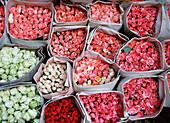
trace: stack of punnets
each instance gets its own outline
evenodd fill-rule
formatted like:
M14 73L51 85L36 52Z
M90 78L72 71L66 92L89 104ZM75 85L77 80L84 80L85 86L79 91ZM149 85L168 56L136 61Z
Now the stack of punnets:
M168 113L164 114L170 106L170 2L165 0L68 0L1 0L0 3L0 123L104 123L127 122L134 122L138 121L145 122L166 122L166 119L170 117Z

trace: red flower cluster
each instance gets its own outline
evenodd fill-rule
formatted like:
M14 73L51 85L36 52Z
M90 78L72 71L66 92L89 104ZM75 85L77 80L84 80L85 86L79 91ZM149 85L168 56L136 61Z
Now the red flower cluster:
M144 40L135 40L130 43L126 45L126 46L117 57L117 62L121 69L127 71L146 71L155 70L160 68L160 56L159 52L156 48L154 44L154 43L149 42Z
M167 65L170 66L170 41L168 41L164 43L165 56L166 62Z
M168 9L168 10L169 22L170 20L170 9Z
M79 111L77 106L76 105L74 98L66 98L58 100L57 100L51 103L45 108L44 113L46 123L81 123L81 115Z
M26 39L31 40L39 38L43 36L48 39L48 36L51 23L52 13L48 8L36 7L29 7L18 5L14 5L16 6L12 6L9 11L9 15L8 19L9 23L9 31L11 35L19 39Z
M136 78L129 81L129 82L124 85L123 86L124 93L126 105L127 106L127 110L128 114L132 115L136 115L141 116L150 114L156 112L158 108L160 105L160 101L158 91L158 83L152 78Z
M117 5L113 4L110 4L109 2L109 4L98 2L96 4L92 5L90 5L91 11L91 19L93 20L106 22L113 23L120 23L120 17L121 13Z
M59 32L54 32L53 35L51 42L51 47L52 53L53 55L66 57L72 60L74 60L80 56L82 51L83 51L85 44L87 32L85 29L73 29L75 30L70 30Z
M114 69L105 62L103 62L103 61L90 58L88 58L84 57L83 59L77 62L77 65L75 69L74 80L74 82L76 82L78 86L82 87L83 86L88 86L99 85L111 82L115 80L115 74Z
M56 6L55 5L56 13L56 17L58 22L76 22L83 21L87 20L87 12L84 10L83 9L72 6L71 6L60 4L60 7Z
M91 122L94 123L114 123L120 120L120 117L123 117L123 110L122 101L119 95L113 92L109 92L111 93L103 93L88 95L80 95L81 102L82 102L87 112L91 119Z
M170 73L168 74L167 75L167 79L169 90L170 92Z
M1 5L0 8L0 39L2 37L5 30L5 13L4 6Z
M138 35L143 36L141 37L148 36L154 37L155 31L155 26L157 14L158 9L156 7L152 6L143 7L141 6L133 6L130 10L127 16L127 21L129 29L138 33Z
M94 35L89 47L89 50L100 53L100 54L106 58L113 60L114 60L114 58L115 54L120 47L121 47L122 43L123 42L119 40L118 37L103 33L96 31L96 33Z

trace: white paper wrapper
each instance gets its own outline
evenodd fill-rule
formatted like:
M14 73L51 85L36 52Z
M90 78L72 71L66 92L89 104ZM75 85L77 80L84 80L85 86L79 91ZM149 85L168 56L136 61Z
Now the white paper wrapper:
M40 92L45 99L51 99L52 97L61 96L59 95L69 94L67 95L73 94L74 91L73 88L71 80L71 67L70 63L56 58L55 57L51 57L53 58L48 59L46 63L47 64L44 64L42 63L39 68L37 72L34 76L33 78L35 81L37 83L43 72L43 68L47 67L49 64L54 63L66 63L67 67L67 77L65 85L68 85L69 89L66 91L62 91L61 93L57 92L56 93L44 94L40 91ZM39 90L39 85L38 88Z
M127 8L125 12L123 21L124 25L124 29L126 34L131 37L133 36L134 37L140 37L142 36L138 35L138 33L129 29L127 21L127 16L132 6L142 6L144 7L149 6L153 6L158 8L158 11L156 19L155 30L154 38L159 38L160 32L161 32L162 22L162 10L163 12L162 8L162 4L160 3L154 2L145 1L141 2L135 2L131 3L131 5Z
M83 118L81 119L81 123L86 123L85 120L85 114L79 102L75 96L71 95L70 96L66 95L64 96L60 96L47 101L43 106L42 109L40 123L45 123L44 110L48 105L49 104L53 102L54 101L59 100L64 98L68 98L71 97L75 99L75 102Z
M170 69L166 71L161 74L162 78L164 78L165 86L164 85L166 95L166 99L164 105L166 107L170 107L170 92L167 79L167 75L170 74Z
M97 27L91 31L90 36L89 34L89 39L87 43L88 44L87 49L87 51L91 52L95 54L100 55L100 57L101 57L107 61L107 62L112 63L115 61L113 59L113 61L110 59L105 58L105 57L98 53L90 50L89 49L90 44L93 39L93 37L96 32L97 31L111 35L118 37L118 39L122 41L123 42L122 47L123 45L123 44L129 40L129 38L122 34L114 30L108 28L106 27L101 26ZM117 52L119 50L118 48Z
M77 3L71 4L63 3L61 4L66 5L72 7L70 6L74 7L78 7L77 8L85 10L87 13L87 19L85 21L71 22L58 22L57 19L57 13L55 8L54 10L54 17L55 21L54 25L57 27L66 26L86 26L88 22L89 18L89 12L87 8L87 7L80 5L82 4Z
M0 86L7 85L20 82L23 81L31 81L34 74L35 74L39 67L42 62L44 61L45 57L45 56L42 52L43 48L42 50L42 46L40 49L36 48L24 47L22 47L18 45L13 44L10 44L6 45L2 45L2 46L1 48L0 46L0 51L2 47L13 47L16 46L22 49L26 49L31 51L35 51L37 57L39 57L39 61L37 65L31 70L29 71L31 72L29 72L20 78L17 79L12 81L4 82L0 82Z
M119 3L115 2L106 2L100 1L100 3L105 3L110 4L114 6L116 5L119 6L119 9L121 13L120 18L120 23L119 24L115 23L111 23L100 21L92 20L91 17L91 12L90 5L93 5L97 3L99 1L94 2L96 3L90 3L89 6L89 13L90 17L89 22L91 28L97 27L98 26L102 26L100 25L105 26L106 26L117 31L119 31L122 26L123 22L123 19L124 11L121 4L120 6Z
M120 118L121 120L117 122L119 123L123 122L127 122L128 120L128 116L129 118L127 111L126 113L125 106L124 97L122 93L118 91L100 91L94 92L90 91L92 92L88 91L84 91L86 92L81 92L76 94L77 97L79 102L80 102L82 108L85 113L86 119L86 123L91 123L91 119L86 110L80 98L81 95L91 95L101 93L115 93L119 95L120 96L123 107L124 117Z
M41 97L41 105L39 109L36 111L40 114L38 115L41 115L40 110L44 103L44 100L39 90L38 89L36 84L32 84L32 82L26 82L28 83L24 82L20 82L16 84L5 85L0 87L0 90L4 90L13 88L21 86L29 86L34 85L38 91L38 92Z
M99 55L97 54L92 53L87 51L85 51L82 57L80 57L74 62L74 66L72 72L72 79L74 90L75 92L86 91L110 91L114 88L118 81L120 77L120 73L118 72L120 72L120 68L114 63L109 63ZM100 60L106 62L111 65L112 65L112 66L114 69L116 76L114 81L110 82L105 84L92 86L84 87L79 87L74 81L74 76L75 68L77 64L76 62L80 61L83 57L91 58Z
M66 57L61 56L57 56L55 55L54 57L58 58L65 61L73 62L80 57L81 57L84 52L86 47L86 43L88 39L89 33L89 31L90 27L88 26L65 26L61 27L54 27L52 33L51 34L51 38L54 32L58 32L70 30L79 29L86 29L87 34L85 43L84 48L84 50L82 51L80 56L73 61L70 59ZM51 57L53 57L52 52L51 45L50 44L52 40L51 40L48 45L47 48L48 55Z
M163 52L164 62L165 66L164 64L164 70L166 70L170 68L170 66L168 65L167 65L165 57L165 50L164 45L166 42L170 42L170 39L166 40L162 42L163 44Z
M158 80L159 87L158 88L159 99L161 100L161 104L160 105L159 110L158 110L155 112L151 114L142 116L142 117L136 115L134 116L129 116L129 119L133 121L136 120L141 120L149 118L153 118L157 117L160 113L162 111L163 107L164 104L166 99L165 90L164 86L165 84L162 78L163 77L157 76L137 76L133 77L125 78L121 80L119 85L118 86L117 90L123 93L124 95L123 89L123 85L127 83L132 79L137 78L146 78L150 77L155 78Z
M34 0L28 1L21 1L13 0L9 0L6 8L8 10L6 11L7 15L6 17L7 17L6 21L7 19L7 24L6 29L7 27L7 32L9 35L12 42L13 43L23 45L23 46L36 47L46 46L48 43L50 39L50 34L52 30L53 18L53 4L50 2L41 2L41 5L39 2L41 1L37 2L31 2ZM9 23L8 19L9 15L9 11L12 6L14 6L15 5L22 5L34 7L34 6L38 6L43 8L47 8L51 10L52 14L51 23L49 33L48 41L38 39L32 40L18 39L13 36L9 33Z
M165 4L165 7L164 5L162 11L163 9L163 14L162 27L159 39L161 41L163 41L167 39L170 39L170 34L169 36L170 30L170 22L168 14L168 9L170 9L170 2L168 2Z
M148 37L145 37L141 38L134 38L132 39L128 42L122 47L121 48L117 53L115 61L117 65L117 56L120 54L124 47L127 47L125 46L135 40L146 40L146 41L154 43L160 54L160 69L147 71L141 71L137 72L127 71L122 70L122 69L120 70L122 77L135 76L146 75L150 74L148 75L154 75L164 71L163 68L164 70L164 60L163 51L163 47L162 45L157 39Z

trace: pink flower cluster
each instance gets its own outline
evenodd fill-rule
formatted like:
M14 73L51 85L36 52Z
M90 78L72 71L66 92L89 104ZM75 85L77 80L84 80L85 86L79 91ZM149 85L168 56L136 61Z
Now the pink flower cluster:
M158 10L157 7L151 6L144 7L142 6L133 6L130 10L127 16L127 20L128 28L133 31L137 32L138 34L139 35L143 37L145 36L149 36L154 37L155 33L155 27L157 14Z
M166 62L167 65L170 66L170 41L168 41L164 43L165 56Z
M19 39L27 39L31 40L36 39L40 37L45 36L47 40L50 28L51 23L52 13L48 8L36 7L29 7L18 5L14 5L16 6L12 6L9 11L9 15L8 19L9 23L9 31L11 35Z
M5 30L5 13L4 6L1 5L0 8L0 39L2 37Z
M160 105L160 101L158 91L158 83L152 78L136 78L129 81L129 82L123 85L123 89L125 98L126 105L128 114L133 115L141 116L150 114L156 112Z
M51 44L50 42L51 46L52 54L56 56L61 56L66 57L72 60L74 60L80 56L84 48L86 39L87 31L84 29L73 29L75 30L70 30L58 32L54 32L52 37Z
M105 62L103 62L103 61L90 58L88 58L84 57L84 58L77 62L77 64L75 69L74 78L74 83L75 81L77 85L81 87L82 86L88 86L99 85L111 82L115 80L115 74L114 69Z
M111 93L103 93L88 95L80 95L80 99L87 112L91 119L91 122L94 123L114 123L120 120L121 117L123 117L123 110L122 101L119 95L113 92L109 92Z
M118 37L107 34L97 31L96 31L90 44L89 49L89 50L100 53L103 56L108 59L114 60L115 53L117 52L117 51L121 46L123 42L122 41L118 39Z
M56 13L56 17L58 22L76 22L83 21L87 20L87 12L84 10L83 9L72 6L71 6L60 4L60 7L56 6L55 5Z
M127 71L146 71L155 70L160 68L160 56L159 52L156 48L155 44L144 40L133 40L132 42L126 45L126 46L117 57L117 62L121 69Z
M91 19L93 20L106 22L113 23L120 23L120 17L121 13L117 5L116 4L112 4L108 3L110 4L98 2L96 4L92 5L90 5L91 11Z
M169 90L170 92L170 73L168 74L167 75L167 79Z

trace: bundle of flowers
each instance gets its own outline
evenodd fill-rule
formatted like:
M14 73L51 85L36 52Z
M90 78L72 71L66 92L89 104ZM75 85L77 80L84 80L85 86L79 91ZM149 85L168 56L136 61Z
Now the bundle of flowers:
M0 5L0 39L3 35L5 30L5 11L4 6Z
M48 66L47 66L43 69L43 73L39 79L37 83L37 85L38 85L41 92L45 94L53 93L58 92L66 91L68 90L68 86L65 86L65 84L67 77L67 67L65 63L50 63L52 64L48 64Z
M67 58L72 60L73 61L80 56L83 50L84 50L86 39L87 33L86 29L79 28L79 29L68 30L66 31L57 32L53 32L52 39L50 44L52 55L57 56L67 57Z
M116 23L120 24L120 18L121 12L118 6L116 5L118 4L108 3L96 2L98 3L93 4L95 5L90 5L91 17L92 20L100 21L105 22L112 23Z
M154 80L154 79L150 77L151 78L138 78L132 79L127 83L123 85L123 89L125 98L126 105L128 114L133 116L136 115L142 117L144 115L152 114L153 113L157 111L159 107L161 102L159 98L158 89L158 82Z
M93 51L99 53L106 58L111 60L114 61L114 58L117 51L121 46L123 42L116 36L111 35L97 31L96 31L94 35L92 40L88 49L91 51Z
M170 41L166 41L164 44L164 48L165 56L166 63L169 67L170 65Z
M80 112L75 102L75 99L72 97L67 97L69 98L65 98L58 100L54 101L51 103L47 105L47 108L46 106L44 110L45 122L48 123L81 123L81 119L82 117Z
M55 6L56 12L56 20L59 22L75 22L86 21L87 19L87 11L84 10L84 9L73 6L65 5L61 3L60 6L61 7Z
M77 62L77 64L75 68L74 78L74 82L80 87L85 86L89 86L100 85L114 81L116 77L115 71L113 67L107 63L103 61L91 58L88 58L84 57L84 58Z
M117 63L120 67L122 70L127 71L135 71L133 72L140 71L147 71L160 69L160 53L156 46L154 42L150 42L145 39L134 39L123 48L120 53L117 57Z
M0 92L0 122L9 123L20 122L24 122L28 121L33 123L37 123L39 120L39 114L37 110L41 107L41 98L35 86L33 85L29 86L21 86L8 89L2 90Z
M36 56L35 51L28 50L24 49L21 49L15 46L16 47L2 47L2 49L0 51L0 82L10 81L18 79L22 77L29 72L37 65L39 61L39 57Z
M16 38L21 39L26 39L31 40L39 38L44 36L47 40L48 38L49 32L51 24L52 16L52 12L50 9L36 6L35 7L18 5L13 5L9 10L9 15L8 19L9 25L9 33Z
M170 73L168 74L167 75L167 79L169 90L170 92Z
M154 6L145 6L135 5L137 6L132 6L129 12L128 11L127 20L128 28L133 31L137 33L142 37L147 36L154 37L155 35L155 26L157 18L158 8Z
M90 117L92 123L112 123L116 122L120 120L120 118L124 116L124 112L123 105L121 98L117 93L113 92L108 92L110 93L100 93L89 95L80 95L79 97L87 113Z

